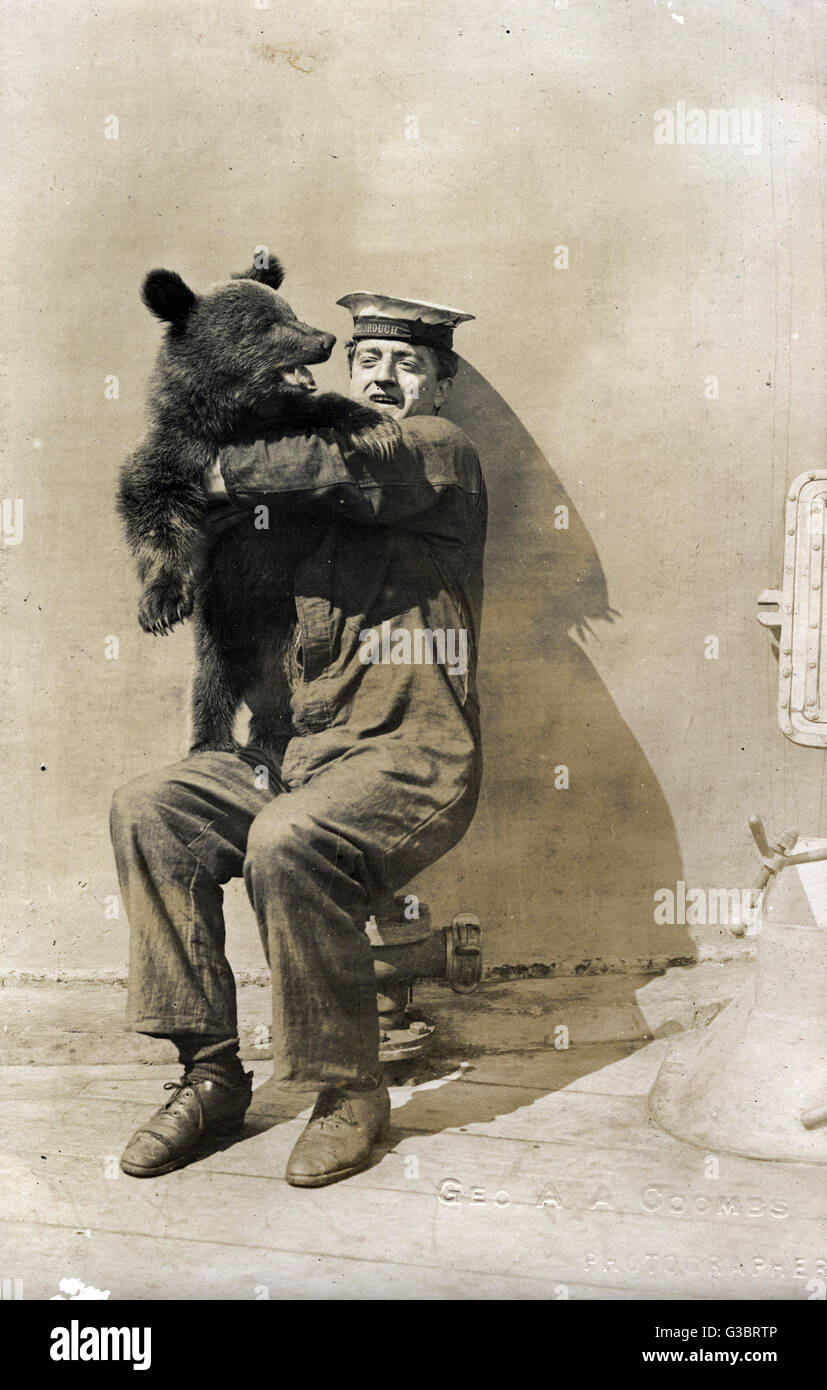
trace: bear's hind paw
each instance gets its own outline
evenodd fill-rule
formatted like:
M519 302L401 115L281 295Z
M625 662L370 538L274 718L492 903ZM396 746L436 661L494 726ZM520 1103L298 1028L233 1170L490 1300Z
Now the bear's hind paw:
M153 635L166 635L174 626L188 617L192 612L194 604L194 584L187 580L182 582L174 578L161 577L148 585L140 601L138 612L139 622L144 631Z

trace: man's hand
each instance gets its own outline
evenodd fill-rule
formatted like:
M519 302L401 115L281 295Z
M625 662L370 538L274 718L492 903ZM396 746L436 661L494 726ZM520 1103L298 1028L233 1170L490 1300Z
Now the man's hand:
M220 455L216 455L214 462L203 473L203 484L205 492L209 500L227 500L228 496L221 471Z
M224 532L240 524L249 518L250 510L231 502L224 483L219 453L214 461L202 474L202 484L207 503L205 522L205 536L208 547L215 543Z

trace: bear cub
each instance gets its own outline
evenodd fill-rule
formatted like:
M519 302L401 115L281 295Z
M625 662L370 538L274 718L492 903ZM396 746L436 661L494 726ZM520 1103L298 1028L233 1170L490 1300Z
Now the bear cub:
M308 512L270 516L270 529L255 529L252 515L221 533L210 549L203 475L223 446L291 430L332 431L347 446L370 456L385 457L399 437L398 425L377 412L334 393L310 394L296 370L328 360L336 337L301 322L278 292L285 272L270 255L266 263L196 295L175 271L155 269L145 277L141 297L151 312L168 325L149 390L150 432L119 473L118 506L143 588L137 616L145 632L163 634L192 613L195 629L196 666L192 695L192 751L236 749L233 729L239 706L249 691L267 690L261 710L252 701L251 740L264 749L284 736L289 724L291 642L296 618L292 576L297 561L315 544L324 521Z

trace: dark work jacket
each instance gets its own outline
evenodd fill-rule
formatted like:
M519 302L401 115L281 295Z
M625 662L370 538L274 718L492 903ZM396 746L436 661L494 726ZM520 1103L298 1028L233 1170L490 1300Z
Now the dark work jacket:
M303 433L221 448L221 469L231 508L260 507L314 519L314 545L295 570L295 600L303 667L291 700L292 737L281 774L289 784L297 784L332 761L372 747L390 773L423 779L443 804L479 775L480 743L476 671L483 588L482 568L487 515L485 487L476 450L460 428L435 416L412 416L401 421L401 442L382 463L344 448L328 437ZM467 669L460 673L439 660L428 633L466 632ZM373 654L391 661L365 662L370 630L377 635Z

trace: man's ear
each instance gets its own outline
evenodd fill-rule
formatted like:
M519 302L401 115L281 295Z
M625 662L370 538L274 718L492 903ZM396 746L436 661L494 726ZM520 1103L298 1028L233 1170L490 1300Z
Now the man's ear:
M142 299L147 308L160 319L176 326L182 325L196 304L196 296L176 272L163 269L155 269L148 273L142 286Z
M256 257L256 263L248 270L231 278L238 279L251 279L267 285L277 291L283 281L285 272L277 258L263 251L261 255ZM260 259L264 264L258 265Z
M450 393L453 386L453 378L446 377L439 380L436 384L434 396L434 407L437 411L445 402Z

